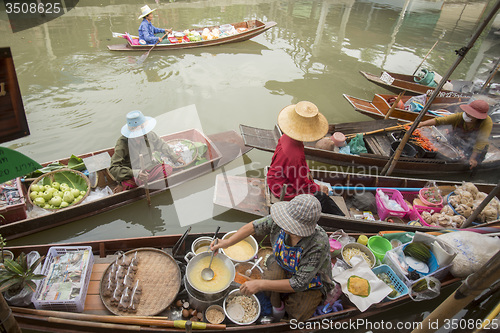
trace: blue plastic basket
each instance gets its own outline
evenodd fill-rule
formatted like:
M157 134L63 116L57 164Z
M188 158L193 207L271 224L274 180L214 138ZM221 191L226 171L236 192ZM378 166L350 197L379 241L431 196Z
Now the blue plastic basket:
M399 295L395 297L392 297L386 296L386 299L391 300L393 300L405 295L408 294L408 287L402 281L394 272L388 265L382 264L372 269L372 270L376 275L380 273L386 273L388 277L389 277L395 288L399 293Z

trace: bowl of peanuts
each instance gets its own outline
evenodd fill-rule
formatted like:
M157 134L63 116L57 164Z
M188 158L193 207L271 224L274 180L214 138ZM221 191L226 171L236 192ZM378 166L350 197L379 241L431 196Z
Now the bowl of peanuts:
M252 295L248 296L241 293L240 289L234 289L228 294L224 300L223 305L224 312L227 318L232 322L239 325L249 325L255 322L259 318L261 310L260 304L256 296Z

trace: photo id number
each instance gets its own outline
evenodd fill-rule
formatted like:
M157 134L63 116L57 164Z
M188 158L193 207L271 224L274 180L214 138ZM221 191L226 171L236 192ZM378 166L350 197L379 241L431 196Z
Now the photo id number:
M36 2L38 3L33 2L31 3L5 2L6 10L7 14L57 14L61 12L61 3L59 2L48 3Z

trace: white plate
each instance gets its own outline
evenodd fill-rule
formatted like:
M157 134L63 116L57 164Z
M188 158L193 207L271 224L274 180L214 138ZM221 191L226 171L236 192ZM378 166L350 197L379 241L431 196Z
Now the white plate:
M429 272L429 268L427 264L421 261L417 260L412 257L408 256L406 256L405 259L408 265L413 269L421 273L425 274Z

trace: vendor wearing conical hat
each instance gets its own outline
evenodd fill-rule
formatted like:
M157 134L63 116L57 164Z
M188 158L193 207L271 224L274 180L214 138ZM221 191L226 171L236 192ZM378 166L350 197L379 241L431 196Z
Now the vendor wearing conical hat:
M446 125L451 125L453 129L453 134L451 139L455 145L463 148L465 156L469 159L470 168L474 169L478 164L484 160L489 146L489 137L493 127L493 120L488 116L489 104L483 100L476 100L466 105L460 105L460 108L464 111L442 117L430 119L420 123L418 127Z
M139 41L143 41L148 44L155 44L158 42L162 43L162 37L157 37L154 35L160 33L164 34L173 32L171 29L162 29L154 27L152 23L153 13L156 9L151 9L148 5L144 5L146 6L141 7L141 15L137 18L143 19L138 29L139 33Z
M323 212L340 215L344 215L332 200L328 196L328 187L315 184L306 161L304 149L304 142L311 142L316 141L324 137L328 131L328 123L326 118L319 111L316 105L307 101L301 101L299 103L287 106L281 110L278 116L278 124L283 134L279 140L274 154L272 158L271 165L267 174L267 182L271 192L275 196L279 199L286 184L286 189L284 195L284 200L290 200L300 194L315 194L322 204Z
M121 135L116 143L109 170L111 174L119 184L113 191L115 193L142 185L146 182L169 176L173 171L172 166L167 163L163 163L164 159L168 159L170 163L183 162L181 157L176 155L172 148L155 133L152 131L156 124L156 119L146 116L139 110L130 111L126 116L126 123L121 129ZM158 155L162 157L162 162L158 162ZM141 166L141 154L144 163Z
M327 233L317 223L321 215L321 204L313 195L303 194L297 196L288 202L279 202L271 205L271 214L246 224L230 237L211 243L211 250L228 248L251 235L262 237L268 234L274 254L266 258L266 270L262 279L257 279L245 282L239 287L242 293L248 295L263 292L269 297L273 307L279 309L284 307L289 318L304 321L311 317L328 293L334 286L331 266L330 247Z

